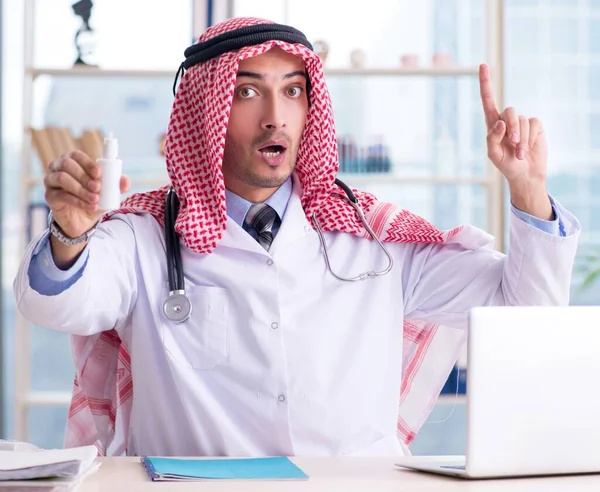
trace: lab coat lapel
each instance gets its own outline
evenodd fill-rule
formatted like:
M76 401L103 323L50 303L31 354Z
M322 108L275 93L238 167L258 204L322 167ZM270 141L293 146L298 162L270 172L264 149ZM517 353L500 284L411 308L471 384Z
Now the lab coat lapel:
M268 255L268 252L247 232L231 218L227 217L226 229L223 233L223 235L218 247L226 247L253 252L254 253L264 254Z

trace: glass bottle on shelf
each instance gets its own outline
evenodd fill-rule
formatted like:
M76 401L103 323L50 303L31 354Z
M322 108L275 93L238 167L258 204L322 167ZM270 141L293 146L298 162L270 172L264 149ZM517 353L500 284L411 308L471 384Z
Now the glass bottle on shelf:
M347 172L347 148L346 139L345 135L339 135L337 138L338 155L339 161L339 173L343 173Z
M358 172L358 151L355 138L351 135L340 135L337 140L338 144L338 152L340 164L339 168L339 172L344 173L349 173Z
M384 139L382 135L375 135L372 139L371 143L368 148L365 166L365 172L370 173L386 173L391 171L391 161L389 157L388 148L384 143Z
M358 146L355 137L350 134L347 139L347 160L348 166L352 171L350 172L357 172L357 165L359 156L358 153Z

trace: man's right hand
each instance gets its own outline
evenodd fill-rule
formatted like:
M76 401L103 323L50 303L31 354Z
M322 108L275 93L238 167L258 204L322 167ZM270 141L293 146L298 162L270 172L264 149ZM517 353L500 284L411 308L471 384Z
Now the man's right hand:
M99 195L101 187L101 168L84 152L77 150L65 155L51 162L44 180L46 201L50 208L54 219L63 232L70 237L77 237L92 229L105 212L98 210ZM85 247L85 243L81 243L75 246L68 246L61 243L52 235L51 242L53 254L56 265L60 268L68 268ZM128 191L130 184L129 179L122 175L120 185L121 193Z

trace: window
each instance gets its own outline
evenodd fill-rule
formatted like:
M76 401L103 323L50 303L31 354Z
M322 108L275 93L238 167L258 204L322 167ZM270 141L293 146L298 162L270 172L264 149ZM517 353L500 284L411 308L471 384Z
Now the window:
M600 39L597 28L600 17L600 5L597 1L581 0L528 1L525 8L523 0L506 0L505 5L506 24L505 39L515 41L523 32L538 33L534 51L528 45L520 49L509 44L506 53L505 103L513 105L526 115L537 115L543 120L550 148L548 187L550 193L582 222L583 228L577 260L576 273L585 269L585 257L590 254L600 255L600 222L597 217L598 207L597 199L600 170L600 93L598 88L600 79L600 66L596 55L600 49ZM583 276L575 273L571 298L574 304L600 303L600 291L595 287L582 292L579 287Z

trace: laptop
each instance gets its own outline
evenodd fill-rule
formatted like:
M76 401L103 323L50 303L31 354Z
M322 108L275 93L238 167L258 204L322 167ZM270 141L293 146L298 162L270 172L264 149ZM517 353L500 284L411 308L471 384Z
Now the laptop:
M467 406L466 455L461 457L409 456L397 460L397 467L473 479L594 473L600 472L600 306L535 307L482 307L473 309L469 315L469 333L467 345Z

